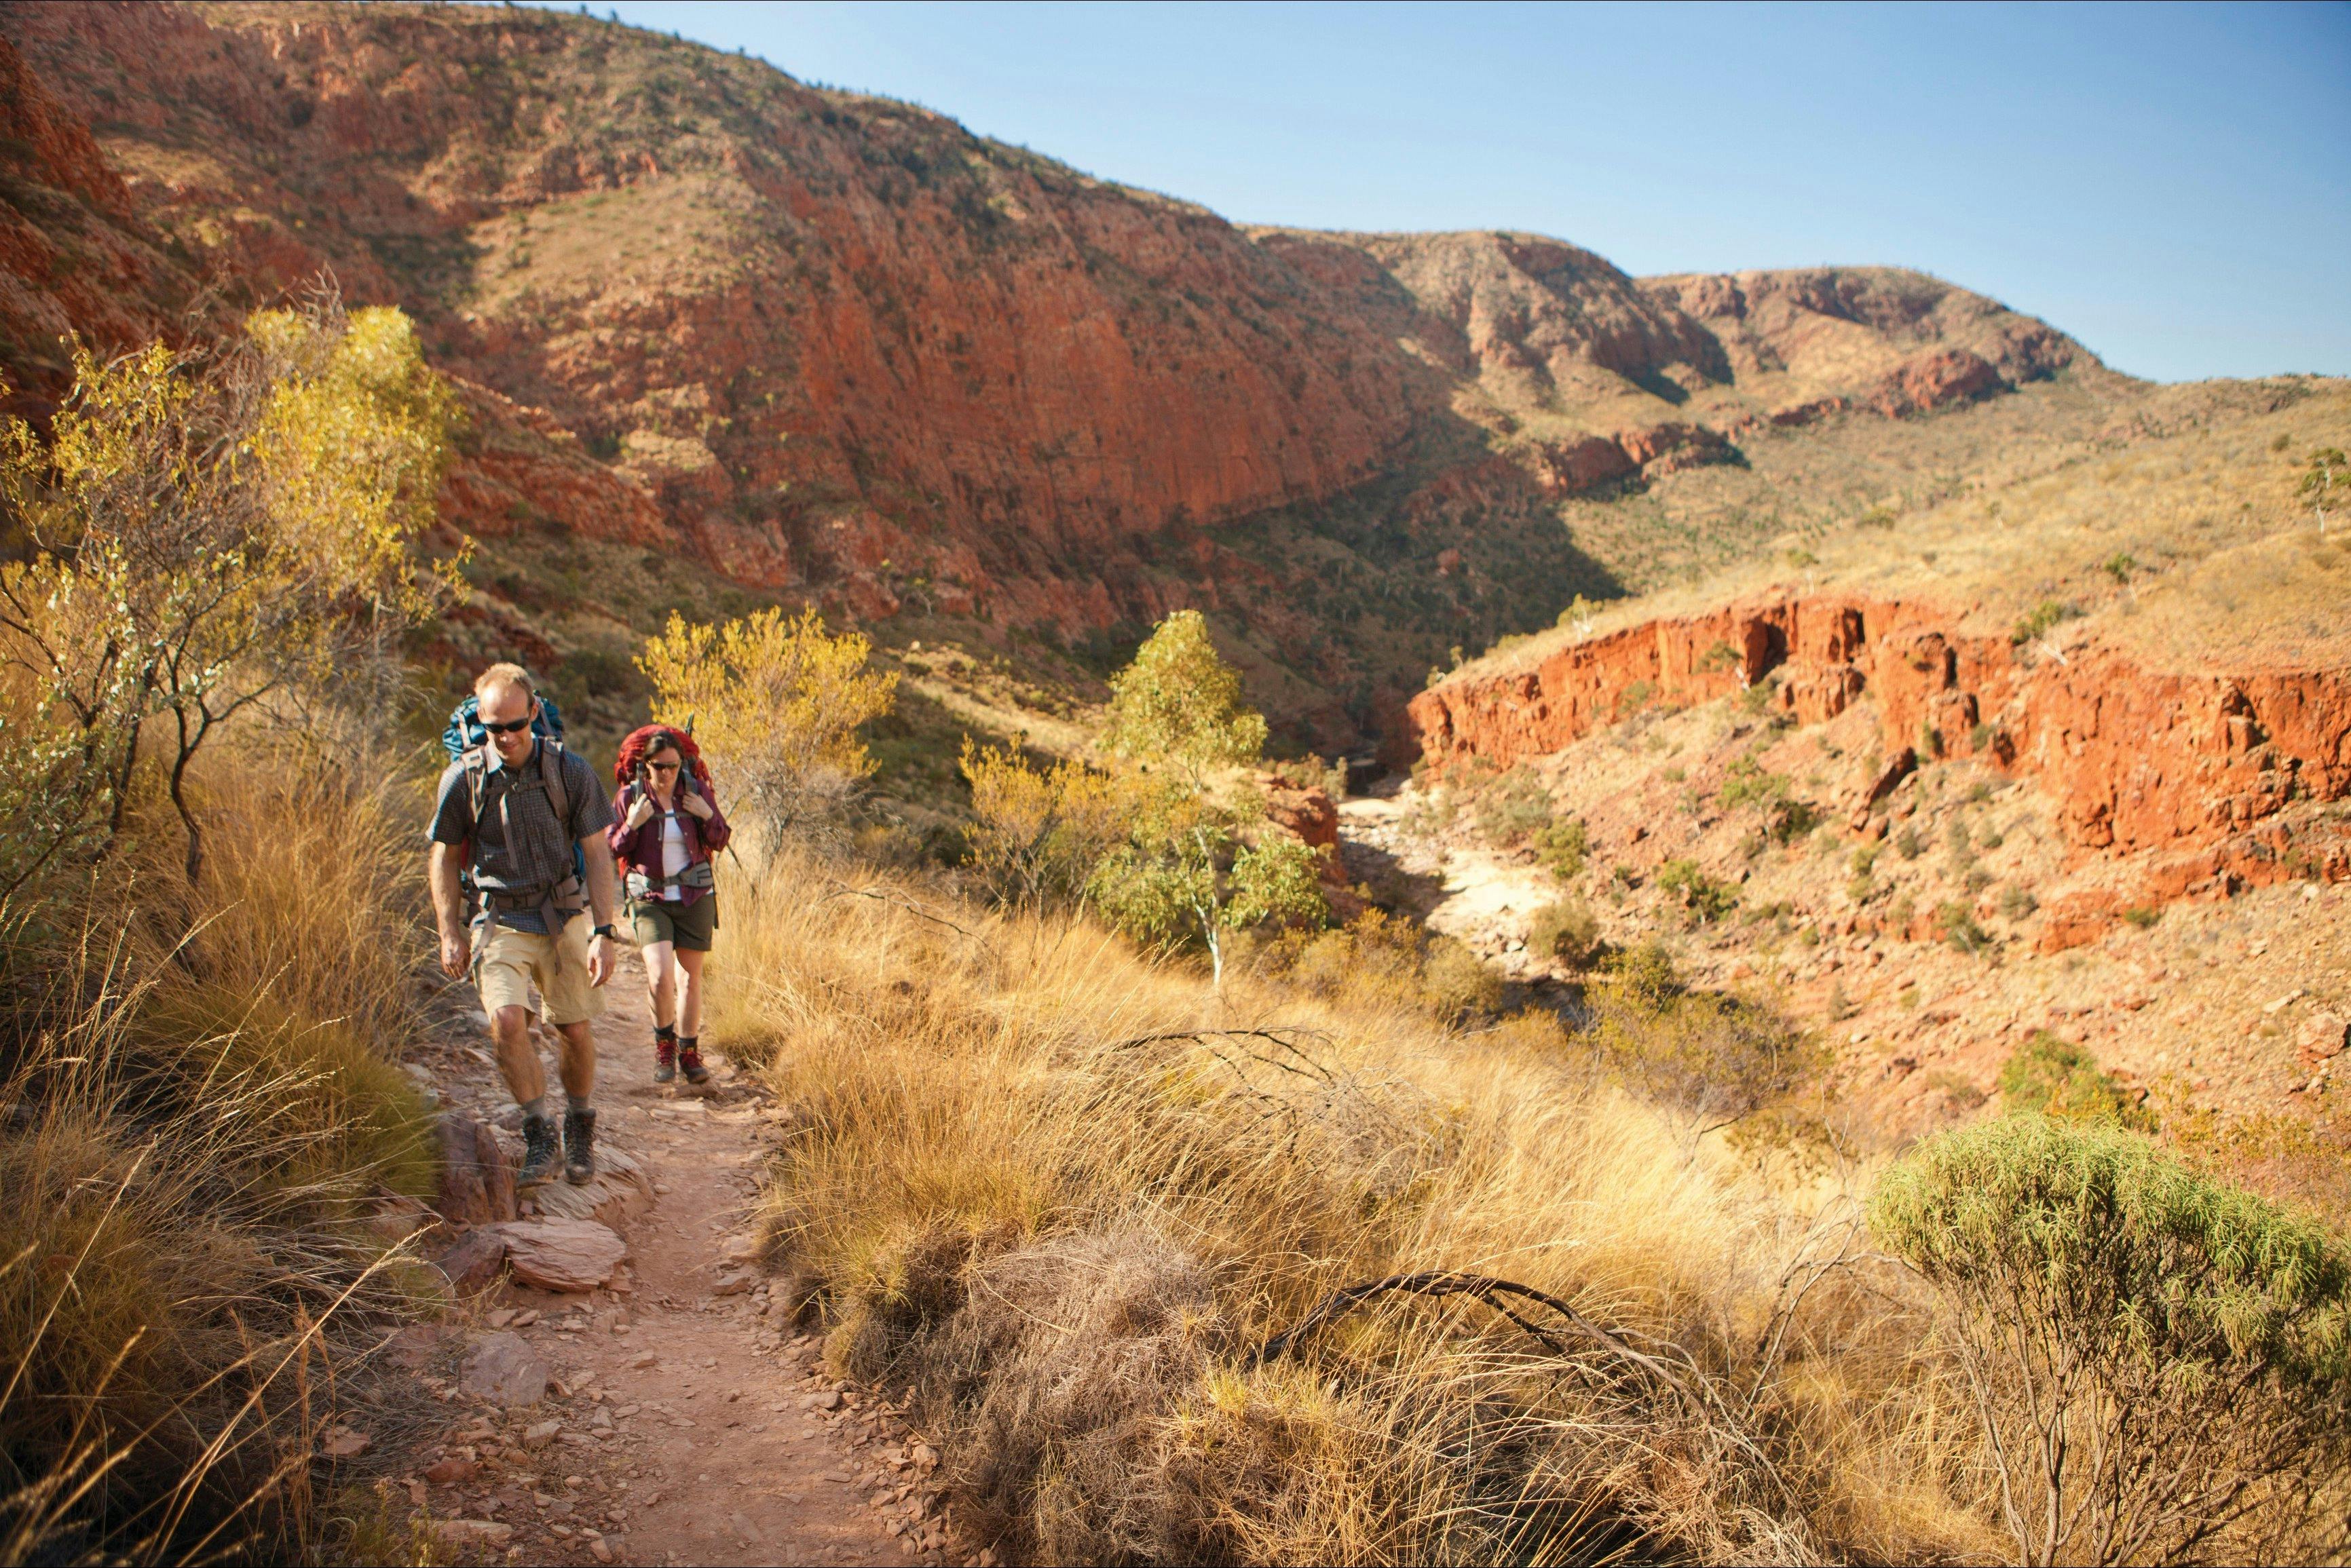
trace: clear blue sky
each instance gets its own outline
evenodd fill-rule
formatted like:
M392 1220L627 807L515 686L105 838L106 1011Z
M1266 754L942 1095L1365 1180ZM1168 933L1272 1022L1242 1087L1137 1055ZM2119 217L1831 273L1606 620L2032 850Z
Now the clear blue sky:
M2120 369L2162 379L2294 371L2351 373L2351 5L2007 6L726 4L603 1L594 13L760 57L801 79L911 99L1090 172L1198 202L1235 220L1375 231L1504 227L1549 233L1598 251L1634 274L1830 263L1911 265L1986 293L2074 334Z

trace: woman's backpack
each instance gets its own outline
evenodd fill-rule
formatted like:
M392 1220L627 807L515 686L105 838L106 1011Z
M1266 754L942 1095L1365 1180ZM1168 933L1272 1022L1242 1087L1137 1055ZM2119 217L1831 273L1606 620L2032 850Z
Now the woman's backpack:
M691 732L681 726L649 724L632 732L622 742L615 763L614 777L617 786L634 783L654 736L668 736L681 752L684 762L705 795L711 796L713 788L710 771Z

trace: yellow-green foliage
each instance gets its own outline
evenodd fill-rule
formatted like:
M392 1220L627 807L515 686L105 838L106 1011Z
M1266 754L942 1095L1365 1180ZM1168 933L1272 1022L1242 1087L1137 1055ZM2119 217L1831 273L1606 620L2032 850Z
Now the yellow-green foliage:
M1574 970L1586 969L1598 960L1603 950L1597 917L1579 898L1560 898L1538 910L1531 919L1528 939L1529 950L1559 961Z
M450 579L415 554L444 462L449 396L422 362L404 316L381 308L347 319L331 305L256 317L249 338L202 354L155 345L104 363L78 347L75 381L44 438L20 419L0 427L0 501L25 558L0 568L0 659L25 687L0 741L0 801L61 792L81 810L14 815L25 864L60 867L101 850L120 826L142 737L170 741L158 760L188 836L187 875L201 869L201 834L184 791L187 765L218 725L285 684L333 674L346 691L362 691L385 663L386 640L430 611Z
M1131 664L1112 678L1108 740L1114 750L1144 762L1163 762L1197 775L1258 760L1269 733L1262 715L1240 702L1240 676L1217 654L1201 613L1186 609L1168 616L1139 649Z
M1650 944L1612 957L1609 983L1594 988L1591 1000L1596 1017L1590 1039L1593 1052L1620 1081L1647 1097L1685 1109L1708 1123L1735 1120L1787 1099L1817 1078L1832 1059L1829 1048L1766 1001L1684 991L1662 949Z
M264 348L269 388L251 440L277 546L329 580L390 599L413 615L429 614L435 602L413 580L413 541L435 520L434 497L448 459L447 434L456 417L455 401L442 380L426 368L410 319L395 307L375 306L353 312L346 321L324 320L315 313L278 310L255 313L247 328Z
M2315 1560L2338 1554L2347 1542L2344 1517L2331 1501L2351 1474L2351 1251L2322 1226L2197 1172L2119 1126L2011 1116L1932 1139L1882 1179L1869 1213L1879 1237L1949 1296L1986 1432L2001 1456L2004 1510L2019 1552L2030 1561Z
M778 829L807 826L833 814L872 765L857 729L893 707L899 676L868 669L871 640L859 633L829 634L814 608L793 617L773 607L719 626L688 623L674 610L664 633L648 641L637 663L653 683L653 717L656 722L691 730L734 795L748 808L744 815Z
M958 765L971 791L972 825L967 831L972 868L998 900L1016 902L1072 898L1081 890L1104 856L1126 836L1136 793L1131 784L1067 758L1044 768L1033 767L1010 747L981 746L967 735Z
M1678 858L1663 862L1657 872L1655 884L1660 892L1675 898L1691 925L1708 923L1722 917L1737 906L1738 895L1732 887L1706 874L1694 859Z
M1269 923L1321 925L1328 917L1317 854L1285 831L1259 825L1264 803L1253 791L1218 791L1215 774L1258 760L1268 732L1263 717L1240 702L1240 677L1217 655L1199 613L1182 610L1160 624L1127 667L1114 675L1107 741L1147 776L1130 790L1126 838L1098 863L1087 888L1112 922L1135 939L1165 949L1195 944L1206 948L1219 984L1225 966L1225 932Z

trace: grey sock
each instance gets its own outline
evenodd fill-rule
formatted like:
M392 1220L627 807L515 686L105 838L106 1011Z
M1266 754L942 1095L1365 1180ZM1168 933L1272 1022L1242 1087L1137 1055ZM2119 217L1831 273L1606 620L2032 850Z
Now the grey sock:
M520 1103L520 1107L527 1118L538 1118L544 1119L546 1112L546 1097L542 1095L528 1101Z
M572 1113L589 1112L592 1109L591 1096L570 1095L567 1093L568 1110Z

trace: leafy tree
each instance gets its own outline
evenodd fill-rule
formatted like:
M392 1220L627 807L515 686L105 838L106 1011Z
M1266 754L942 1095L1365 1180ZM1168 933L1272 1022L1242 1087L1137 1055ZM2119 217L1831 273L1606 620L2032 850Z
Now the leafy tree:
M1328 914L1317 878L1318 856L1290 835L1264 824L1261 798L1217 789L1218 773L1257 762L1267 736L1265 720L1240 701L1240 678L1215 651L1198 611L1179 611L1159 625L1128 667L1114 676L1107 739L1113 749L1134 762L1152 783L1139 789L1125 842L1102 859L1087 888L1109 919L1137 940L1169 946L1198 942L1209 953L1215 984L1221 985L1226 931L1270 920L1318 922Z
M169 795L186 830L189 878L201 875L204 840L186 790L190 765L210 735L242 711L277 693L392 663L391 639L432 612L453 583L455 564L428 565L414 547L432 518L455 403L423 361L410 321L395 308L343 311L330 296L298 310L257 313L241 337L196 351L154 345L105 362L76 345L76 379L45 440L21 419L0 427L0 502L24 559L0 571L0 657L13 670L21 704L0 744L11 775L0 794L69 791L82 809L16 819L26 867L103 850L120 830L144 741L160 720L171 722L162 759Z
M1107 742L1115 752L1147 764L1167 764L1184 772L1196 791L1217 770L1251 764L1260 757L1269 732L1263 716L1242 703L1240 676L1216 653L1204 617L1195 609L1171 614L1139 648L1131 664L1113 677Z
M873 765L857 730L893 708L898 676L867 669L871 640L853 631L832 636L813 608L793 617L773 607L719 626L689 623L674 611L664 633L649 640L636 663L653 682L653 721L690 731L714 765L726 772L729 789L776 841L789 832L820 832L835 823Z
M2321 1225L2194 1171L2120 1127L2019 1115L1933 1138L1886 1176L1869 1208L1876 1233L1943 1294L2021 1563L2333 1559L2347 1545L2341 1490L2351 1478L2351 1252Z

